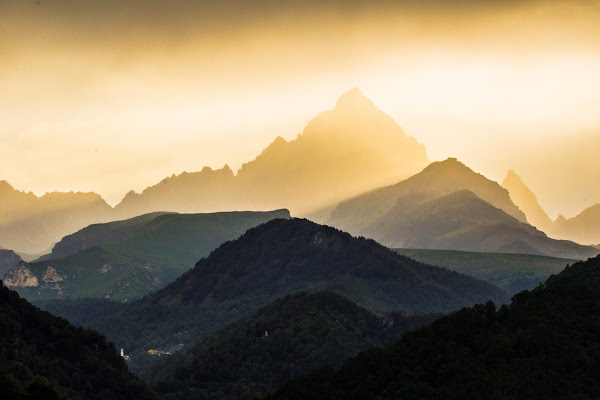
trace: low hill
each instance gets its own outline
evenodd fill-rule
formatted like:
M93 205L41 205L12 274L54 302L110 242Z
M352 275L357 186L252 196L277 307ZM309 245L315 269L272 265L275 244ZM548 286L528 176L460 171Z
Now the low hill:
M1 249L0 247L0 279L3 279L5 273L16 266L21 260L21 257L15 253L11 250Z
M518 253L542 255L563 258L583 259L597 255L597 249L571 242L551 239L544 233L527 224L524 214L512 203L506 189L467 168L455 159L449 159L443 162L433 163L422 172L398 184L373 191L341 203L333 211L328 223L353 234L372 238L389 247L460 250L464 251Z
M225 328L185 353L161 360L144 377L164 399L208 399L212 398L247 399L272 391L283 381L310 371L323 364L339 365L346 359L365 349L380 346L397 338L406 331L432 322L437 316L410 317L400 314L389 314L384 317L378 317L341 296L326 291L313 294L302 293L290 295L277 300L248 319Z
M14 289L31 301L43 299L93 297L109 298L120 301L128 301L151 293L173 281L192 266L198 259L206 256L223 242L237 238L250 228L275 218L290 218L288 210L279 210L270 212L238 212L203 214L151 214L128 220L90 226L66 238L57 244L52 254L67 254L77 249L83 250L59 259L20 264L5 275L5 284Z
M324 367L310 374L285 383L269 399L368 399L399 398L445 400L473 398L552 399L592 399L600 397L600 384L596 377L600 367L600 348L597 343L600 332L600 257L572 265L531 292L525 291L514 297L512 303L497 310L492 302L464 309L436 321L431 326L408 333L402 339L387 347L364 352L349 360L339 369Z
M74 327L64 320L33 306L0 283L0 370L0 390L4 399L57 399L61 398L78 399L159 399L137 377L129 373L124 359L120 357L113 344L107 343L102 335L90 330Z
M142 372L150 363L138 356L150 349L165 351L192 345L231 323L248 316L282 296L299 291L315 292L327 290L342 295L372 312L379 314L395 311L405 311L411 314L452 311L464 306L492 299L499 302L508 301L508 295L494 286L467 276L441 268L425 265L397 254L371 240L356 238L332 228L297 219L275 219L247 231L237 240L225 243L170 285L138 301L123 305L117 313L113 310L83 322L87 326L96 328L131 353L131 365L135 372ZM55 302L52 311L70 310L80 316L72 307L62 308Z
M481 279L499 287L511 294L515 294L524 290L532 290L551 276L563 270L566 266L574 263L579 260L556 258L526 254L504 253L484 253L449 250L405 249L394 249L398 253L427 264L439 266Z

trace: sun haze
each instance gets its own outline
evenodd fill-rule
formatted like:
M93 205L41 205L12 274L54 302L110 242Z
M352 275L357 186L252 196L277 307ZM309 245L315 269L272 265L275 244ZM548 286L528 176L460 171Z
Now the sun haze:
M0 156L3 161L0 177L19 189L41 194L48 191L96 191L114 206L131 188L138 192L175 173L230 166L234 172L253 159L277 137L293 141L311 119L323 111L334 108L338 96L355 86L426 148L429 159L438 161L451 155L499 182L510 168L519 172L550 217L571 216L600 201L600 170L594 160L600 145L600 8L596 1L333 1L311 2L289 1L251 3L244 1L94 1L90 0L0 1Z

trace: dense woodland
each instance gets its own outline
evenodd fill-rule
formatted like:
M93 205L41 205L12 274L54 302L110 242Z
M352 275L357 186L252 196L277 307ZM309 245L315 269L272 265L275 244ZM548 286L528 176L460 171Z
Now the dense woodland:
M397 313L379 317L357 306L342 296L326 292L320 292L315 294L299 293L279 299L250 318L228 327L186 352L161 360L144 377L164 399L246 399L272 391L285 380L310 371L324 364L338 365L361 350L380 346L397 338L406 331L432 322L439 315L417 316L412 317Z
M131 355L130 367L135 373L143 374L155 359L147 357L146 350L153 349L167 351L178 346L190 347L228 325L247 317L281 297L297 291L316 292L326 290L341 294L360 306L381 315L388 312L405 311L411 314L443 313L492 299L498 302L509 302L509 296L495 286L452 271L419 263L398 254L371 240L356 238L335 229L299 219L276 219L249 230L237 240L224 243L207 258L198 262L194 268L163 289L136 302L116 306L103 302L82 301L81 307L88 310L93 303L105 309L93 311L89 317L78 306L78 301L72 301L63 307L59 301L48 304L48 309L68 319L100 331Z
M575 264L531 292L525 291L515 296L511 305L498 308L492 302L464 309L442 318L427 327L408 333L400 340L383 348L363 352L348 361L339 369L328 366L284 384L269 399L456 399L475 398L498 399L592 399L600 397L600 348L599 344L600 332L600 256L587 261Z
M0 391L2 399L10 400L31 399L154 399L158 398L136 377L129 373L125 361L120 356L112 343L107 343L103 336L91 330L75 327L65 320L54 316L33 306L0 283L0 366Z

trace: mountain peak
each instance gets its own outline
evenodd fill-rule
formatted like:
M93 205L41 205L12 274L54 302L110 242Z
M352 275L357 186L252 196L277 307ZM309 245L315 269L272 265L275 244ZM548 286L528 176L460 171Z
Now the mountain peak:
M522 179L514 170L510 169L509 169L505 178L502 184L503 187L505 187L511 183L519 183L520 185L524 185L524 183Z
M14 191L14 188L5 180L0 180L0 192L9 191Z
M341 95L338 99L336 103L336 109L349 110L351 111L359 109L363 109L366 107L370 108L375 106L371 100L367 98L359 88L355 87Z

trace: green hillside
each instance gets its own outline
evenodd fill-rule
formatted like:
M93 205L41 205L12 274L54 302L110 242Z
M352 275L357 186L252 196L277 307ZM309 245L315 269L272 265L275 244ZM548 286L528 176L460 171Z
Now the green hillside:
M585 262L576 263L531 292L525 291L514 297L512 303L497 310L492 302L464 309L436 321L430 326L407 334L400 340L389 346L364 352L349 360L339 369L324 367L310 374L285 383L268 399L416 399L441 400L486 398L491 399L594 399L600 398L600 382L597 378L600 370L600 302L600 256Z
M393 249L398 253L427 264L439 266L475 277L493 284L514 295L523 290L529 290L533 289L546 280L550 275L559 273L567 265L574 264L577 260L557 258L525 254L507 253L483 253L446 250L412 249Z
M3 399L11 400L56 399L100 400L109 399L159 399L139 379L129 372L124 359L120 357L113 344L107 343L103 336L93 331L82 328L76 328L63 319L54 316L33 306L0 283L0 366L0 392Z
M317 292L326 290L341 294L360 306L378 314L402 310L412 314L424 314L434 312L446 312L491 299L500 302L508 301L508 295L495 286L452 271L419 263L397 254L371 240L356 238L332 228L297 219L276 219L249 230L237 240L224 243L207 258L199 261L194 268L163 289L131 304L123 304L119 310L110 309L91 318L78 321L97 329L131 354L131 368L141 374L150 364L147 359L139 356L150 349L165 351L191 346L231 323L245 318L278 298L297 291ZM45 304L50 310L68 318L74 313L79 319L84 315L72 301L67 308L56 302ZM81 307L90 307L89 301Z
M274 218L290 218L287 209L268 212L232 212L205 214L154 214L129 220L91 226L70 236L55 246L56 254L66 254L80 248L85 249L62 258L21 264L6 274L4 283L31 301L59 298L101 297L121 301L129 301L153 292L171 282L194 265L197 260L206 256L222 243L237 238L250 228Z

